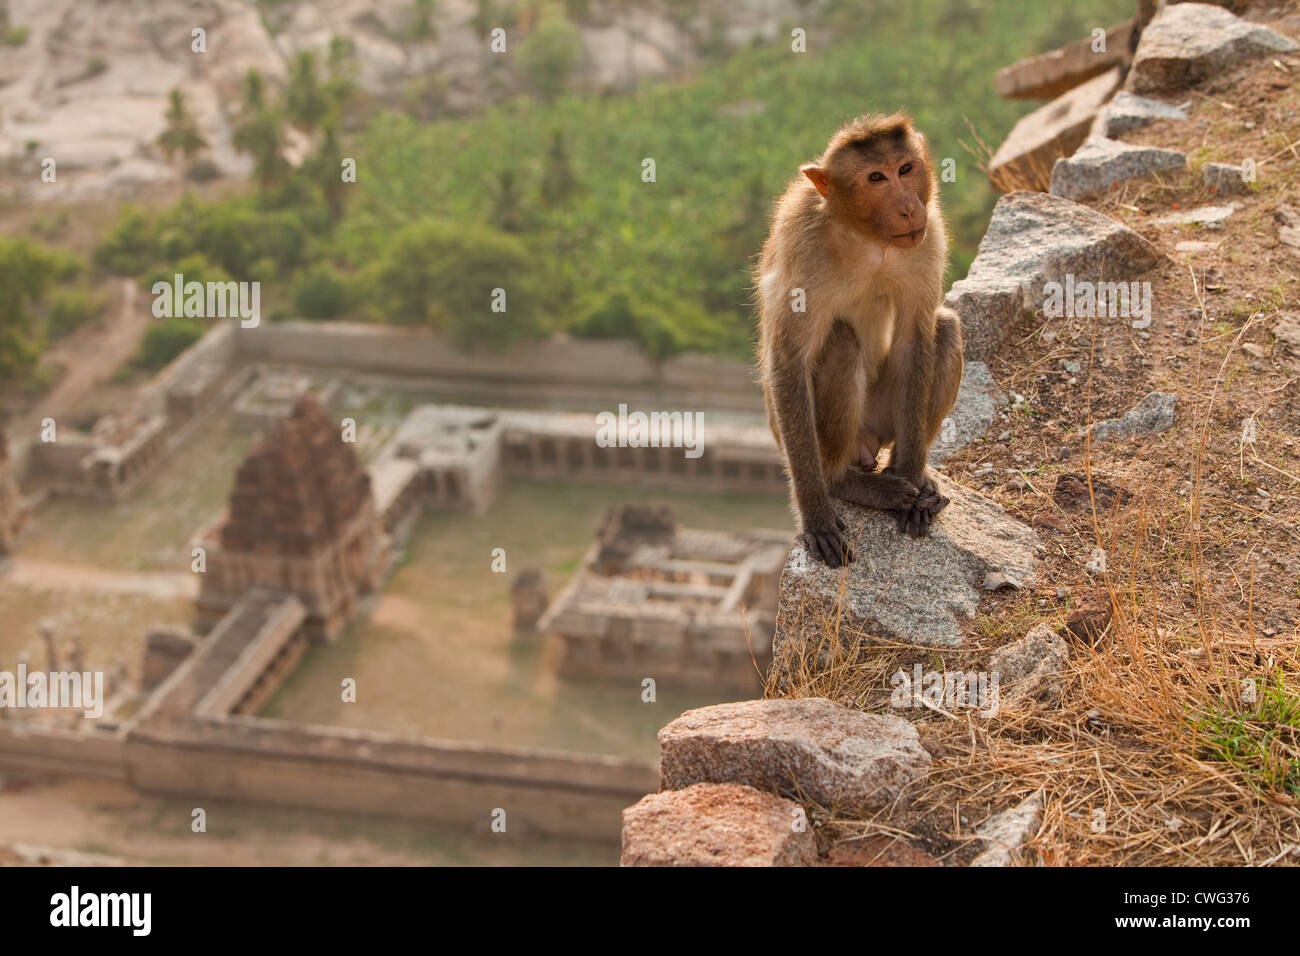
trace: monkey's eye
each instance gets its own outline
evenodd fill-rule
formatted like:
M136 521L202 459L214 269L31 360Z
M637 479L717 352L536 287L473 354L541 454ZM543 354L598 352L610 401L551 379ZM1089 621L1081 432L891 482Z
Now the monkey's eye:
M885 175L878 171L874 171L867 176L870 182L881 182L886 180Z
M912 164L908 163L903 165L899 170L899 175L905 175L912 171L913 167Z

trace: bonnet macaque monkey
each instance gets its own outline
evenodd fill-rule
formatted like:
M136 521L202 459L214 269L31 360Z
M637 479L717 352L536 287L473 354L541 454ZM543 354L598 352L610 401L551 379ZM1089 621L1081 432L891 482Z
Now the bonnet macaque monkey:
M932 520L949 502L939 492L928 466L928 450L955 401L962 373L962 341L958 316L940 304L948 242L928 147L905 114L863 116L838 129L818 162L805 165L778 202L756 276L760 318L759 365L769 423L786 459L802 541L814 557L835 568L854 560L831 502L831 496L898 513L900 530L917 537L927 534ZM888 468L876 470L878 451L892 444Z

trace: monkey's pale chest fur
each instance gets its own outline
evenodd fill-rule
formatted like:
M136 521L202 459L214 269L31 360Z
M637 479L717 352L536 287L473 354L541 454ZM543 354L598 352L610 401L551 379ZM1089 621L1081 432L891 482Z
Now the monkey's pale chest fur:
M919 250L904 250L856 241L829 258L828 266L815 278L795 275L787 268L777 267L763 274L760 280L760 290L773 315L785 313L788 321L820 326L820 333L805 337L809 345L816 345L834 320L843 321L851 327L865 352L883 358L888 352L894 338L898 314L898 286L905 281ZM801 290L805 309L801 312L784 299L792 290Z

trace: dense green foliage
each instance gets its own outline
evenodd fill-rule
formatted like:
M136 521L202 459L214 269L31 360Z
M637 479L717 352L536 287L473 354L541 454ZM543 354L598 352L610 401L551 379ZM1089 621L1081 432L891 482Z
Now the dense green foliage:
M202 323L192 319L182 318L166 318L152 325L147 329L137 357L137 363L148 370L156 370L165 366L201 337L206 330Z
M50 335L44 307L47 292L55 283L72 281L82 271L80 262L70 254L23 239L14 239L0 236L0 386L18 380L31 371Z
M844 2L828 14L829 31L812 30L807 54L792 53L786 38L745 49L686 83L653 84L618 98L569 95L544 104L522 97L473 118L428 124L400 114L380 115L355 142L362 177L335 244L340 258L360 264L382 254L394 231L417 219L487 224L520 235L532 255L572 293L572 307L556 319L578 334L608 334L613 315L657 354L703 348L746 354L752 334L748 271L764 237L771 203L802 163L816 154L839 122L861 112L907 107L927 134L936 160L955 159L956 181L941 186L954 240L950 279L966 272L996 197L970 152L978 138L995 145L1030 104L1002 101L992 91L992 74L1007 62L1088 34L1132 13L1126 0L1064 6L1028 0L919 0L907 3ZM643 159L655 160L656 182L642 181Z
M1001 101L991 89L994 71L1019 57L1061 45L1131 14L1131 0L1096 0L1065 6L1030 0L832 0L807 26L807 52L791 52L790 23L777 37L724 55L686 79L646 84L626 95L596 95L572 88L577 33L554 4L522 26L510 48L531 92L466 118L423 121L408 113L381 112L364 122L348 113L353 72L346 41L336 40L324 64L307 54L293 61L288 89L279 94L250 73L237 114L234 142L254 159L254 194L209 203L187 196L170 210L146 213L129 207L96 252L98 265L148 281L182 271L188 279L260 280L269 315L347 316L436 327L463 347L496 347L561 330L580 336L634 338L656 357L693 349L748 356L754 333L749 278L774 198L842 121L863 112L907 108L928 137L936 164L955 173L940 189L954 243L949 279L965 274L996 197L978 166L982 142L996 144L1032 103ZM279 154L290 123L311 136L315 150L296 171ZM339 177L343 158L355 158L356 182ZM492 309L499 288L506 292L506 312Z

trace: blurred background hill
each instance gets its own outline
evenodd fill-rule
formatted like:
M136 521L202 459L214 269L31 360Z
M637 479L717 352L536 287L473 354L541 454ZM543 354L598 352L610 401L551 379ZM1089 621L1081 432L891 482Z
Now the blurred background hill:
M38 398L66 373L58 342L120 323L129 303L122 280L145 292L157 278L260 280L263 314L271 318L355 319L432 326L469 350L554 334L635 339L655 357L696 350L747 357L752 333L747 272L764 236L772 199L842 120L863 111L907 108L927 133L937 162L951 158L955 180L942 186L954 239L949 281L965 274L996 196L978 165L1031 103L998 99L991 78L999 65L1083 37L1132 13L1128 0L1046 5L1035 0L773 0L602 2L598 0L199 0L0 1L0 341L0 387L9 404ZM129 323L133 359L118 378L162 365L203 332L203 320L178 318ZM483 305L500 285L509 285L509 311L485 322ZM491 49L495 29L504 30L505 51ZM57 164L55 182L41 179L49 158ZM643 180L646 159L654 160L654 182ZM793 51L797 29L807 52Z

